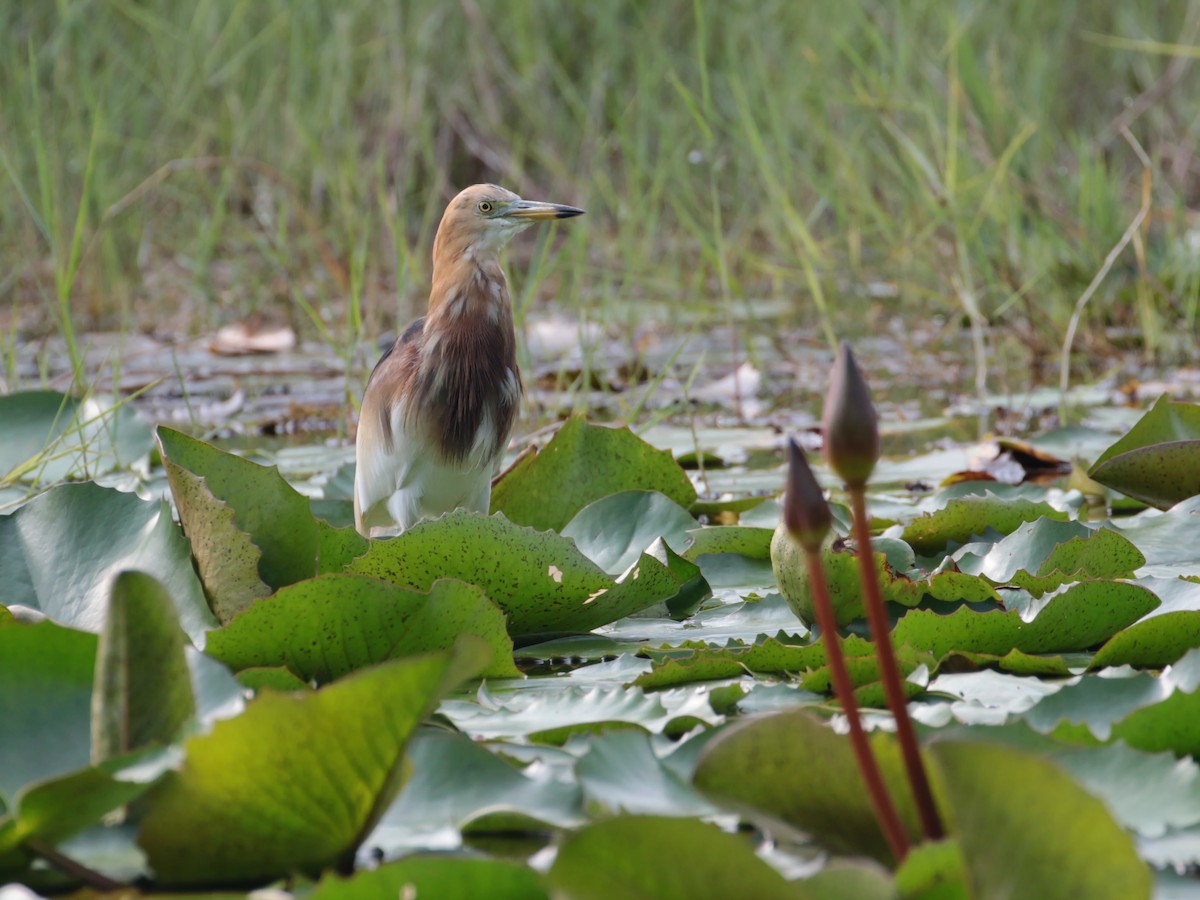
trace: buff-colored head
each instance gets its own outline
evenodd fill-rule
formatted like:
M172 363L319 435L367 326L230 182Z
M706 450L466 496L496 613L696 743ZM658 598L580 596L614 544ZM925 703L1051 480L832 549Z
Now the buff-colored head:
M464 189L448 205L440 223L434 245L434 267L443 259L452 259L461 255L475 258L494 257L514 234L537 222L583 215L584 210L564 205L523 199L513 192L493 184L479 184Z

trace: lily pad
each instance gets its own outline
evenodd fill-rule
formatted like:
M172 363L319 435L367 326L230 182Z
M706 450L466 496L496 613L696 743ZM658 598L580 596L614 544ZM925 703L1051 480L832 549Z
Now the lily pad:
M510 829L541 830L576 827L585 821L580 787L546 766L523 770L465 735L442 730L424 729L415 735L408 751L414 773L365 843L389 856L435 842L445 843L444 830L464 830L484 816L493 822L501 818Z
M149 426L126 404L105 405L94 397L80 399L54 391L21 392L0 396L0 421L4 422L4 438L0 445L0 482L14 480L50 483L72 478L92 477L130 466L149 455L153 445Z
M0 798L10 804L22 787L82 769L89 766L90 712L97 643L97 636L45 621L34 624L15 622L0 627Z
M941 801L960 846L972 897L1037 897L1041 900L1074 900L1081 897L1121 900L1150 897L1151 873L1138 857L1132 837L1116 823L1103 803L1080 787L1055 764L1024 751L980 742L944 741L933 744L927 752L936 763Z
M910 610L893 629L893 640L898 646L906 644L932 653L938 658L955 651L968 651L1002 656L1014 649L1033 654L1082 650L1097 645L1140 618L1159 604L1157 598L1145 588L1125 582L1094 580L1077 583L1055 595L1031 622L1024 622L1018 612L976 612L964 606L945 616L928 610Z
M346 864L403 784L403 750L415 726L432 711L443 693L484 666L488 652L473 642L461 643L455 651L391 661L353 674L319 691L296 694L260 693L239 717L218 723L210 734L188 740L184 768L167 776L146 799L151 808L141 825L139 839L159 882L165 885L202 885L217 882L264 882L295 871L311 872Z
M696 500L696 492L687 474L676 462L668 451L657 450L627 429L590 424L580 414L569 418L544 448L523 458L497 482L492 494L491 511L504 513L511 521L541 530L560 530L589 503L612 494L629 490L657 491L686 509Z
M223 603L234 603L233 589L243 588L255 596L262 592L256 580L272 590L322 573L339 570L366 547L366 541L347 529L338 530L313 517L308 500L293 489L274 468L262 466L160 425L157 432L164 463L183 527L192 545L205 586L214 595L213 583L228 589L217 592ZM230 569L238 576L229 590Z
M869 856L886 864L894 862L863 785L848 737L838 734L808 710L789 710L734 723L711 740L703 751L694 774L694 784L719 803L766 816L774 823L783 823L838 852ZM891 736L875 732L870 739L886 783L909 835L915 841L921 832L909 792L900 753Z
M1055 508L1046 502L1035 502L1023 498L1004 499L988 493L981 496L969 496L949 500L941 509L920 516L903 529L902 537L918 554L931 555L946 548L951 543L962 544L974 537L990 533L1008 534L1014 531L1023 523L1043 518L1058 520L1069 519L1068 513Z
M176 739L184 725L192 720L196 709L185 651L186 639L165 586L152 576L134 570L120 573L114 580L108 617L100 634L92 712L92 757L97 763L153 743L167 745Z
M509 633L514 636L567 631L587 631L676 596L683 583L666 565L645 554L620 582L615 581L578 550L573 541L556 534L519 526L498 515L487 517L460 510L432 520L422 521L393 540L372 542L368 552L347 567L347 572L372 576L419 590L426 590L439 578L456 578L479 586L507 616Z
M1125 434L1100 455L1088 473L1097 482L1161 509L1166 509L1183 500L1200 493L1200 405L1173 401L1164 392L1148 412Z
M98 632L104 623L113 579L118 572L129 570L143 571L162 582L175 606L182 627L195 642L202 644L204 631L215 624L193 567L188 546L165 503L144 501L134 495L85 483L56 486L7 517L0 517L0 577L6 604L28 606L63 624Z
M413 856L344 878L327 873L313 890L306 894L307 900L374 900L385 897L395 898L420 897L463 898L486 897L490 900L546 900L548 894L542 876L529 867L514 862L490 859L432 855L428 856Z
M1156 444L1128 451L1093 467L1090 474L1097 482L1135 499L1160 509L1167 509L1179 502L1200 493L1200 438Z
M695 520L688 511L661 493L649 491L624 491L597 500L580 510L561 531L562 536L572 538L581 552L607 572L614 575L624 572L656 540L661 538L677 552L687 543L688 531L696 526Z
M512 660L512 644L505 629L504 616L478 587L449 579L436 581L427 592L402 588L385 581L360 575L328 574L284 587L209 635L206 652L236 671L252 667L284 666L303 681L329 682L354 671L386 660L436 650L450 650L459 634L473 634L488 645L493 656L483 672L486 677L511 677L520 675Z
M805 900L810 896L801 883L790 883L757 856L741 837L724 833L715 826L696 820L646 816L620 816L588 826L568 838L559 850L547 879L568 900L609 900L615 896L635 900L693 900L698 897L751 897L767 900L782 898Z
M94 767L88 767L31 786L17 795L10 811L0 817L0 857L34 839L52 846L91 826L98 825L105 815L133 801L145 793L167 770L176 753L157 747L133 754L110 759Z

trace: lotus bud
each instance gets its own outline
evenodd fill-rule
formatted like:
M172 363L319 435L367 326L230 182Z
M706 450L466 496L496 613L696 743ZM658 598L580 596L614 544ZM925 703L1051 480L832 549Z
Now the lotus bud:
M830 509L802 450L794 439L789 439L789 464L786 490L783 507L783 518L786 527L795 541L806 550L819 551L824 539L832 526L832 517Z
M870 476L880 455L880 444L877 417L868 386L855 360L848 342L843 341L839 348L825 402L823 419L824 443L824 455L829 465L850 488L863 488Z

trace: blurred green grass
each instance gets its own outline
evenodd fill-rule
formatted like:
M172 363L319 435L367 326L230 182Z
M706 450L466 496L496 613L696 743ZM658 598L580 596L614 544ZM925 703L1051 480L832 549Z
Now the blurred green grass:
M444 203L461 185L494 179L524 194L586 207L587 223L521 243L512 274L521 309L550 302L610 324L631 323L651 311L669 325L680 311L723 317L758 298L789 298L798 323L831 333L941 317L1003 334L1035 364L1056 353L1076 302L1140 208L1144 173L1137 146L1150 158L1152 212L1088 306L1076 348L1095 355L1122 333L1150 355L1191 353L1200 291L1200 252L1187 213L1196 204L1200 15L1186 1L811 2L793 0L532 2L320 0L46 0L0 6L0 348L43 333L98 329L200 331L259 309L284 309L311 333L347 349L421 310L427 288L431 237Z

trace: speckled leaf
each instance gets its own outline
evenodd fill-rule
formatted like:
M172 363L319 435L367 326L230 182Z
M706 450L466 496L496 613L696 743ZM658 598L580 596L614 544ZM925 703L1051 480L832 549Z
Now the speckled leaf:
M237 681L243 686L256 693L263 690L268 689L279 692L290 692L310 689L311 685L307 682L302 680L285 667L252 667L240 670L236 675Z
M683 553L684 557L693 561L706 554L733 553L754 559L765 560L770 558L773 530L768 528L745 526L718 526L692 529L689 533L691 540Z
M438 578L456 578L479 586L507 615L509 633L515 636L550 632L590 630L675 596L682 584L666 565L645 554L620 583L615 581L578 550L573 541L556 534L519 526L498 515L486 517L460 510L435 519L421 522L393 540L373 542L367 553L353 562L346 571L385 579L395 584L425 590Z
M371 870L360 871L348 879L327 872L316 887L306 894L306 900L377 900L384 898L486 898L490 900L545 900L548 895L542 876L532 869L517 862L485 858L462 857L440 854L427 856L413 855Z
M693 779L696 786L719 803L766 814L812 836L816 840L838 852L869 856L888 864L892 862L890 850L877 823L847 736L838 734L809 711L789 710L735 723L713 738L702 751ZM920 832L898 748L891 736L876 732L870 736L882 773L910 835L915 840Z
M808 691L829 692L831 688L824 647L819 641L803 645L787 645L774 638L764 638L752 644L721 647L695 646L654 653L655 662L652 670L639 676L632 684L647 689L659 689L698 681L731 678L746 674L804 675L803 685ZM872 684L880 680L872 643L852 636L842 642L852 680L856 686ZM907 647L901 647L896 653L902 672L906 676L922 663L932 664L932 658L918 654ZM911 685L914 695L922 689L916 685Z
M899 621L893 631L893 642L929 651L939 658L953 651L970 651L1002 656L1015 648L1027 653L1052 653L1086 649L1098 644L1139 619L1158 605L1158 600L1149 590L1130 583L1096 580L1077 583L1052 598L1032 622L1023 622L1018 612L991 611L982 613L963 607L946 616L927 610L911 610Z
M385 581L361 575L328 574L285 587L209 635L206 652L236 671L250 667L283 666L304 681L329 682L357 669L402 656L451 648L459 634L474 634L489 646L493 656L483 674L489 677L514 677L520 675L512 660L512 645L505 628L505 617L478 587L455 580L439 580L426 592L402 588Z
M166 587L154 577L138 571L120 572L113 584L109 612L100 635L92 708L92 761L98 763L153 743L165 745L177 739L182 728L195 714L196 706L184 649L187 639L181 629Z
M165 503L140 500L137 496L90 483L56 486L8 516L0 516L0 589L7 604L29 606L68 626L99 632L105 617L114 576L125 569L146 572L164 583L180 617L181 625L193 640L202 643L204 631L215 623L192 565L189 548Z
M504 513L511 521L543 530L560 530L587 504L606 496L628 490L658 491L686 509L696 498L696 492L686 472L677 464L668 451L657 450L625 428L618 429L589 423L579 414L567 420L547 445L538 452L523 458L496 484L492 494L491 511Z
M566 838L547 877L563 900L609 900L617 896L629 900L694 900L701 897L753 897L759 900L778 898L810 900L802 882L788 882L757 855L742 837L725 833L715 826L694 819L618 816L587 827Z
M895 872L895 887L900 897L906 900L971 900L967 885L964 864L958 842L952 838L935 842L927 842L911 847L910 852Z
M1149 899L1152 880L1149 868L1139 859L1131 836L1115 822L1104 804L1079 786L1055 764L1024 751L982 742L945 741L932 744L927 752L934 762L942 789L939 793L962 852L972 897L1037 897L1041 900L1075 900L1080 897L1121 900Z
M262 553L249 534L237 527L235 509L213 495L202 478L164 459L181 525L189 541L209 607L220 623L228 622L241 612L250 608L256 600L271 594L271 588L260 579L259 569Z
M993 584L1015 585L1040 596L1069 582L1092 578L1126 579L1145 563L1145 557L1125 536L1110 528L1089 528L1080 522L1039 519L1023 525L991 546L982 557L969 553L957 558L961 569L984 577Z
M1097 653L1091 666L1095 669L1124 665L1148 668L1159 668L1177 661L1189 650L1200 646L1200 611L1185 610L1148 617L1130 626L1112 637Z
M918 517L903 530L902 537L918 554L933 555L952 542L965 543L975 536L981 536L990 531L1005 534L1015 531L1022 523L1045 517L1050 519L1065 520L1069 518L1068 512L1055 509L1047 503L1020 499L1002 499L988 493L981 496L969 496L951 500L941 509Z
M1131 450L1109 458L1093 467L1088 474L1101 484L1160 509L1167 509L1179 502L1200 493L1200 438L1159 443Z
M1200 405L1172 400L1168 393L1162 393L1151 408L1119 439L1102 452L1096 459L1092 469L1098 468L1117 456L1138 449L1162 443L1200 439Z
M431 712L444 692L477 672L486 661L487 651L470 638L451 652L394 660L353 674L317 692L293 694L260 693L239 717L217 723L210 733L187 741L184 767L166 777L147 798L150 813L142 820L139 839L159 884L179 886L269 880L298 871L311 872L346 863L399 790L403 776L404 747L417 724Z
M262 591L251 578L252 571L268 588L275 589L341 566L367 543L346 531L329 535L334 528L313 518L308 501L286 482L275 467L264 467L161 425L157 434L167 474L184 529L191 541L207 588L220 576L223 585L221 609L234 612L250 604L237 598L250 594L250 601ZM236 578L223 575L226 568L236 573ZM253 561L254 548L262 555Z
M1071 673L1070 667L1062 655L1042 655L1028 654L1014 648L1006 654L1001 655L961 650L953 651L941 660L939 666L954 671L953 660L967 660L972 666L981 667L989 666L1019 675L1054 677L1068 677Z
M317 572L321 574L341 571L354 559L366 552L369 544L352 526L353 518L349 527L335 527L321 520L317 520L318 541Z

